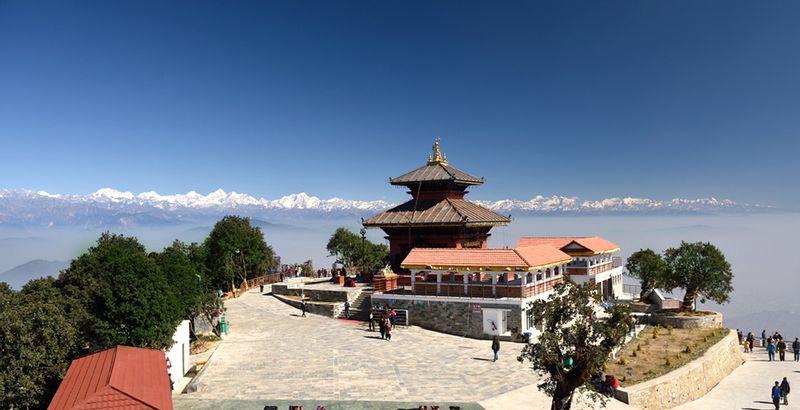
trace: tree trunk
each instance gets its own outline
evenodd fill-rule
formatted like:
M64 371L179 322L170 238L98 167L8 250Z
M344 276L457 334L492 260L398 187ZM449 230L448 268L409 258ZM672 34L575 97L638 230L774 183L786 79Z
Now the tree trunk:
M557 391L556 391L553 398L552 407L553 410L570 410L571 405L572 393L565 395L561 394Z
M698 295L698 292L692 289L687 289L680 309L681 312L689 312L694 310L694 303Z

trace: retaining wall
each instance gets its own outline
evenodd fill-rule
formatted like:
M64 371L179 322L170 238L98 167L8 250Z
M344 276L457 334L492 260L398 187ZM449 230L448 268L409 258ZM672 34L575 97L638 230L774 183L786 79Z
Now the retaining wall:
M674 328L722 328L723 324L723 314L716 312L712 312L710 314L699 316L681 316L657 313L652 315L650 318L650 323L654 325L658 325L666 327L670 326Z
M357 296L359 292L352 288L343 288L340 290L316 289L311 286L306 286L302 288L289 288L286 283L272 284L272 293L276 295L294 296L298 297L303 296L308 300L312 301L333 302L338 302L343 303L348 300L352 302Z
M500 338L506 340L518 340L520 336L521 323L522 317L520 305L498 303L484 300L467 299L463 301L443 300L407 300L393 297L393 295L381 295L373 294L371 304L382 306L387 304L396 309L405 309L409 311L409 324L436 331L461 336L465 336L482 339L490 339L494 336L483 333L483 311L474 309L475 304L485 308L509 309L508 328L511 332L510 336L501 336Z
M723 379L744 362L738 341L736 332L732 330L722 340L707 350L703 356L667 374L652 380L617 390L617 399L637 408L646 409L667 409L701 398Z

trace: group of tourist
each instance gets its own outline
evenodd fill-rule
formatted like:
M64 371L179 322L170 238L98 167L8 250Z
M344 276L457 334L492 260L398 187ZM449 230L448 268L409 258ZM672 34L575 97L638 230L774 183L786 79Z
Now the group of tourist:
M767 335L766 330L762 330L759 342L757 343L755 334L749 332L745 336L741 331L737 329L737 334L739 342L743 347L745 353L752 353L757 344L766 349L768 356L770 362L775 361L776 352L780 361L785 361L785 353L788 347L784 337L777 331L771 335ZM770 393L773 404L776 410L780 408L781 404L788 405L788 396L790 392L790 384L785 376L781 381L775 381ZM800 361L800 338L795 338L791 345L794 355L794 361Z
M392 308L388 304L381 308L374 307L370 310L369 317L369 327L370 331L374 331L376 326L376 321L380 332L381 339L391 341L392 333L395 327L397 314L396 310Z
M776 331L773 335L767 336L766 330L762 330L760 342L761 346L766 348L768 355L770 361L774 361L777 352L780 361L785 361L785 354L788 346L782 335ZM746 336L737 328L737 334L740 345L743 345L744 353L752 353L756 345L756 337L752 332L748 332ZM796 338L791 346L794 354L794 361L800 361L800 339Z

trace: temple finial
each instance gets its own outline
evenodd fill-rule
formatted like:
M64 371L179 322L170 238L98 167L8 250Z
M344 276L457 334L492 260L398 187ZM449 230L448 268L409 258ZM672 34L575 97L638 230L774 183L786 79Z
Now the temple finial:
M440 164L447 165L447 161L446 154L444 156L441 152L440 145L440 139L441 138L437 137L433 146L433 154L432 156L429 154L428 164Z

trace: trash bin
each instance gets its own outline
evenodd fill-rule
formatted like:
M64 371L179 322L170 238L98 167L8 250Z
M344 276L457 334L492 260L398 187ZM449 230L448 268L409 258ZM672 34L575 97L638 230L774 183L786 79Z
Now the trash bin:
M220 323L219 321L220 329L220 334L223 334L223 332L226 336L228 333L228 325L224 315L220 317Z

